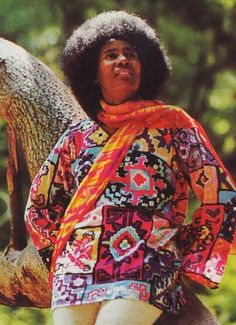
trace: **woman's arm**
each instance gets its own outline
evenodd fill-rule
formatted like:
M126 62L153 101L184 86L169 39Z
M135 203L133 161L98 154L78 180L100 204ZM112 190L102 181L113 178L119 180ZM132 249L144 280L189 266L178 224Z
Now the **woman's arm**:
M202 127L196 122L196 127L187 129L180 129L175 132L174 139L177 155L177 162L181 171L190 185L195 194L201 203L200 207L194 212L192 220L190 224L184 226L179 238L179 243L182 248L183 260L183 273L192 279L212 288L218 287L221 280L232 245L233 239L235 233L236 217L236 189L230 176L213 148Z
M69 131L66 131L60 138L33 181L30 191L25 213L25 220L27 228L35 246L47 267L49 267L50 261L50 256L54 246L58 230L63 216L70 199L73 192L73 178L71 169L72 153L74 152L71 147L73 143L70 139Z

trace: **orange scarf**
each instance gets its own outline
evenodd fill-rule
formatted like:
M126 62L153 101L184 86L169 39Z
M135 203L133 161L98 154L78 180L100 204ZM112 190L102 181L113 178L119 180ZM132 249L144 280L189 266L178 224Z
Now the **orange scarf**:
M145 127L175 127L173 126L183 127L190 124L191 117L186 118L186 114L180 108L167 106L163 103L159 101L143 100L138 101L129 101L117 106L110 106L101 100L102 109L98 114L98 119L110 127L117 129L115 133L110 138L94 162L90 170L78 188L66 210L62 221L53 253L52 258L50 277L50 287L52 287L52 281L57 259L61 254L66 244L72 233L77 222L81 220L88 212L92 210L97 200L107 186L137 135Z

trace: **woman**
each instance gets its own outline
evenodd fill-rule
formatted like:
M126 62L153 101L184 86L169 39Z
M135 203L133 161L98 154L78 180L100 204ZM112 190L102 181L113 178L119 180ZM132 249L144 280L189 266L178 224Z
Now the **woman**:
M181 277L186 276L210 288L216 288L221 279L235 231L235 188L228 174L199 124L180 108L169 106L155 99L168 76L170 69L167 57L153 29L137 16L122 12L107 12L87 21L75 31L68 41L62 54L62 67L70 82L73 90L89 118L72 126L62 135L32 184L26 211L26 222L33 241L44 261L50 267L51 273L53 319L55 324L76 324L152 324L161 314L163 310L176 313L185 303ZM202 203L195 212L191 224L183 225L187 208L189 186Z

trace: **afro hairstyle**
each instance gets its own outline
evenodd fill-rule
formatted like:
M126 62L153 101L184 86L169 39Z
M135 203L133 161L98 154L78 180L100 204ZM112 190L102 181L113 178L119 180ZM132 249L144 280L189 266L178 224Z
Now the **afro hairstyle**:
M98 60L98 55L101 48L108 40L113 39L122 40L126 41L136 49L141 65L141 80L138 95L143 99L155 99L158 93L168 78L171 70L168 58L154 30L142 19L134 14L130 14L124 11L108 11L100 14L86 21L74 31L72 35L67 41L60 58L61 67L68 79L73 92L77 98L85 112L95 120L100 107L99 101L102 97L101 91L95 81L96 79Z

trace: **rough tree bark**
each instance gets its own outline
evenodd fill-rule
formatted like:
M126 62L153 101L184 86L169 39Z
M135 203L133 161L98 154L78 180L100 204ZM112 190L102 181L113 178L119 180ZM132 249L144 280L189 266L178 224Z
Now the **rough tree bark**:
M32 246L26 246L21 195L21 185L19 167L16 143L21 147L31 181L60 135L72 121L78 120L85 116L79 108L78 104L63 83L58 80L51 70L20 47L3 39L0 39L0 116L8 123L8 140L9 154L7 174L11 207L11 236L9 249L4 254L0 254L0 303L12 306L32 306L45 307L50 305L50 293L47 283L47 272Z
M30 243L24 248L26 243L19 240L20 236L24 237L23 214L23 207L16 207L21 201L20 196L21 186L17 153L17 143L21 146L31 181L60 135L72 121L79 120L85 116L69 90L55 76L48 68L20 47L4 39L0 39L0 116L6 120L9 128L9 145L10 151L8 176L9 192L11 198L11 227L12 231L10 243L10 248L4 254L0 253L0 304L12 306L24 306L49 307L51 294L48 285L48 274L37 253ZM190 290L186 288L188 303L182 313L177 317L164 314L161 320L155 324L203 325L218 324L216 320Z

